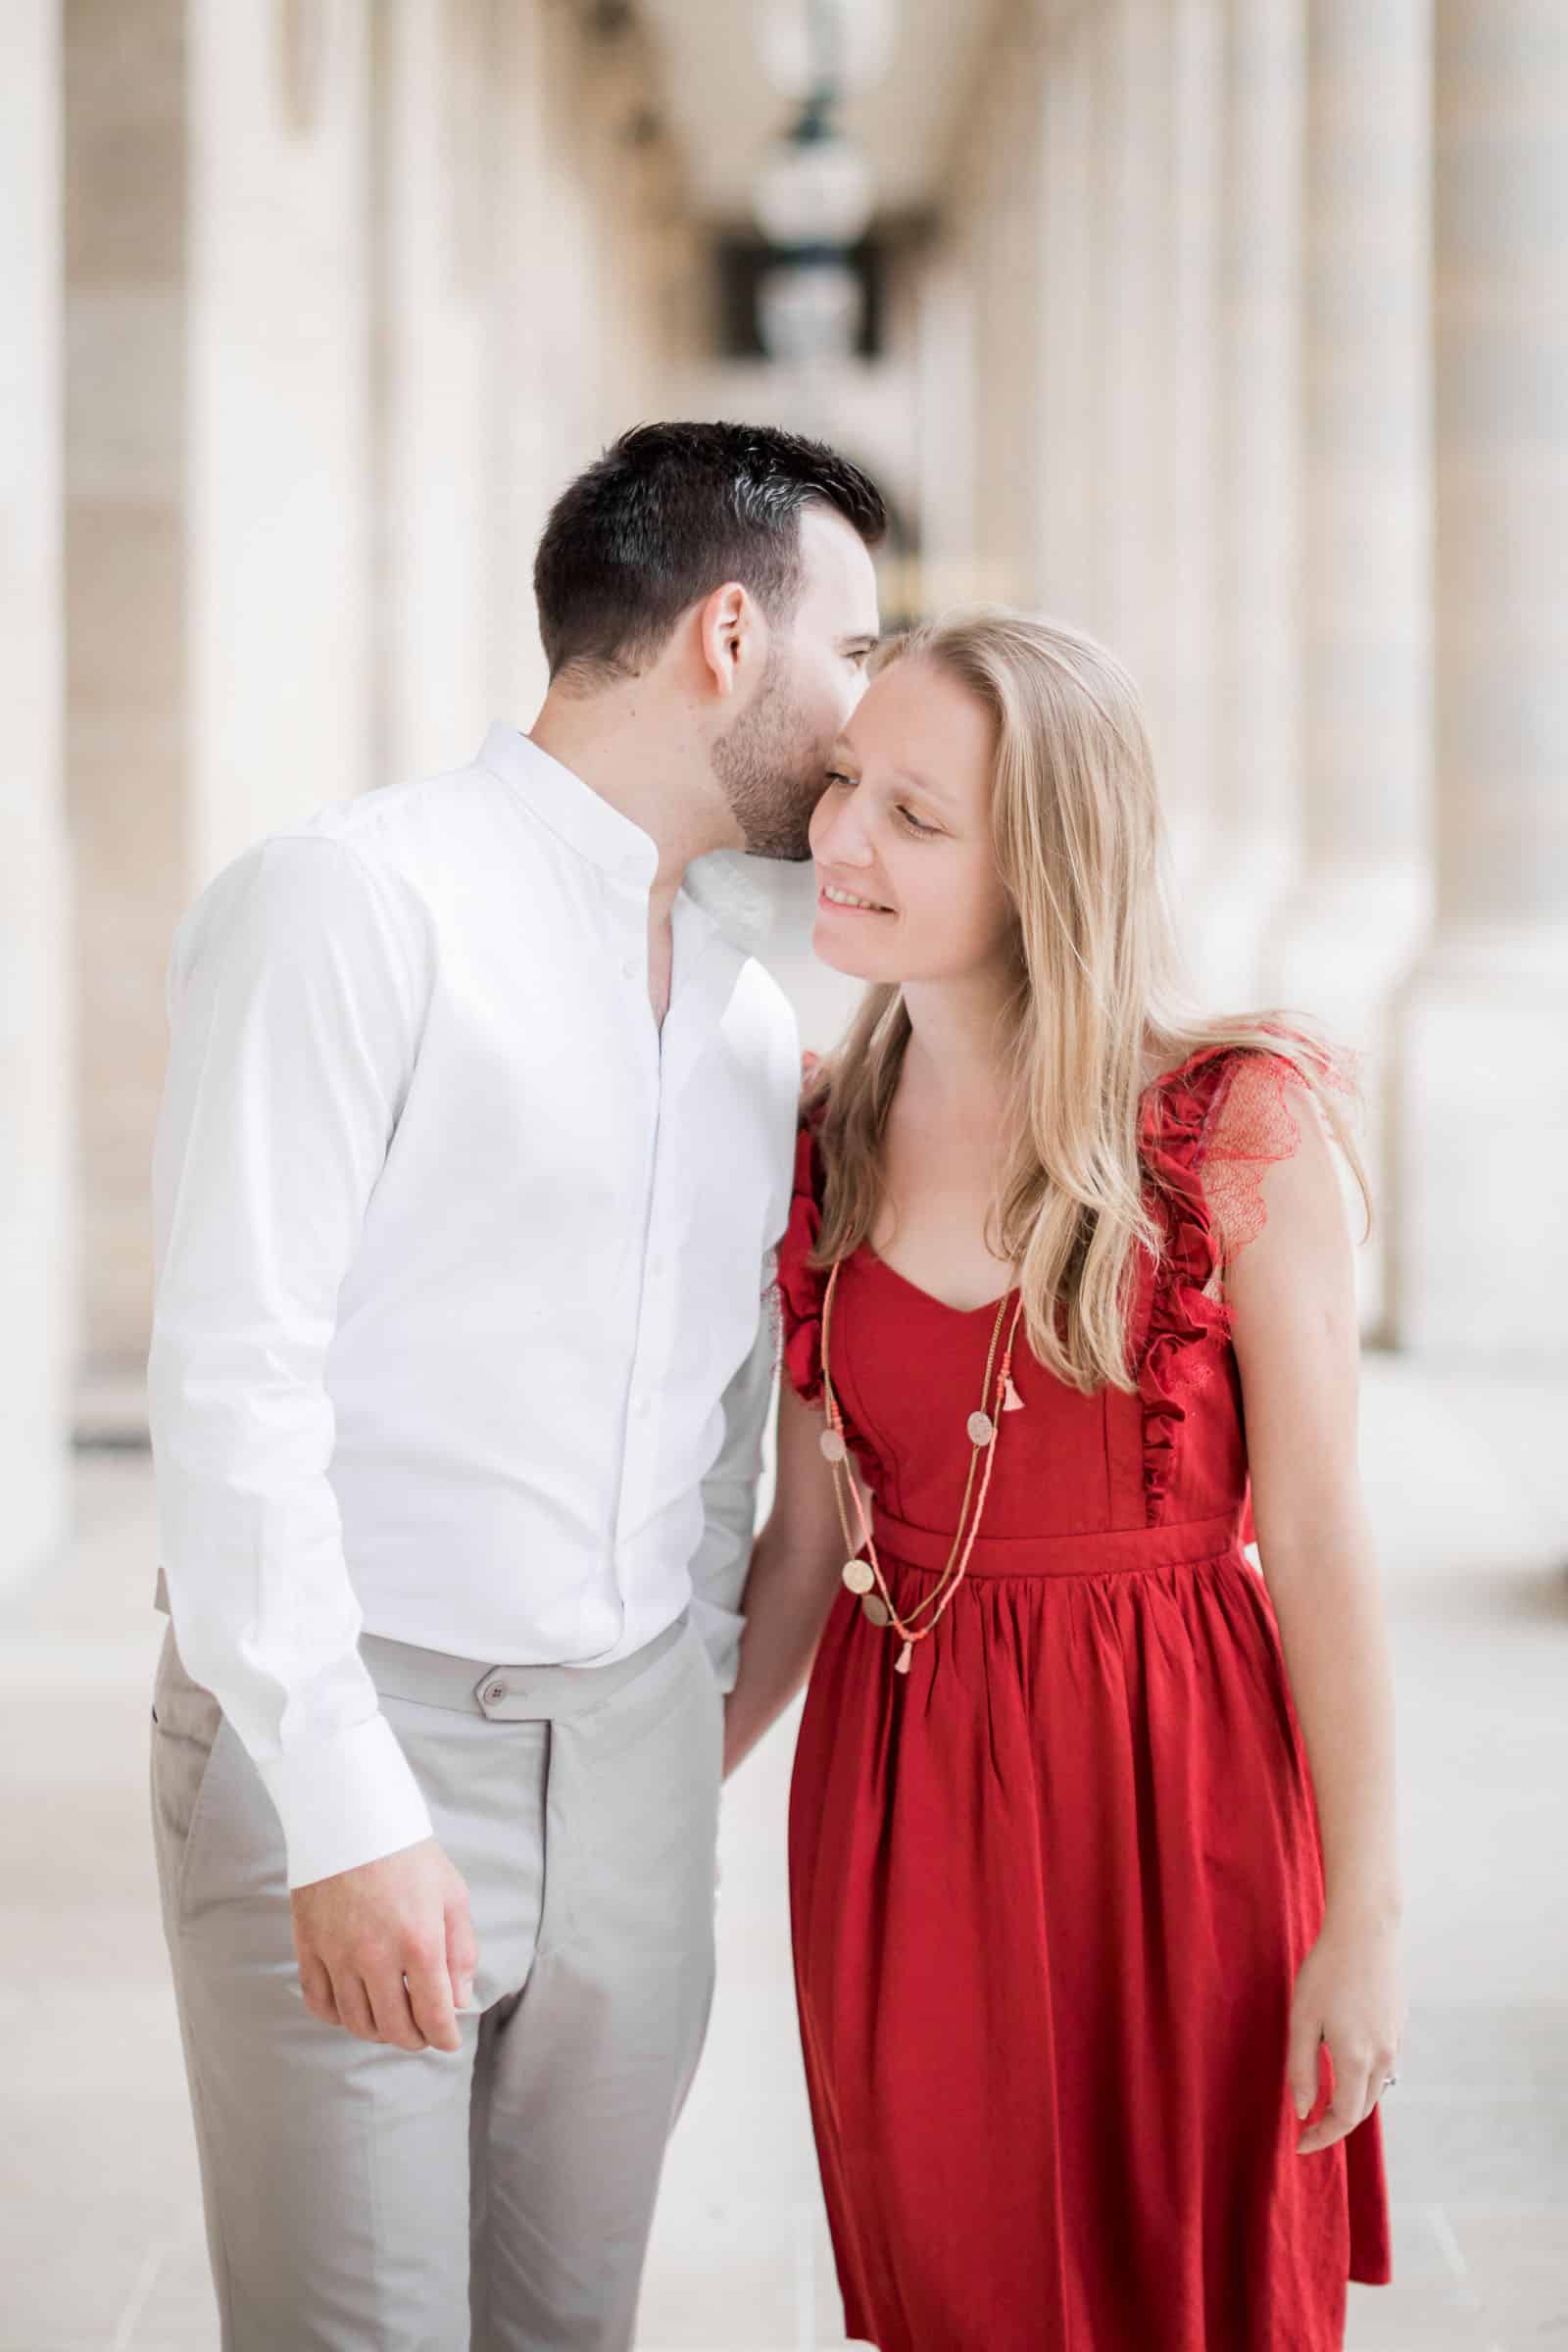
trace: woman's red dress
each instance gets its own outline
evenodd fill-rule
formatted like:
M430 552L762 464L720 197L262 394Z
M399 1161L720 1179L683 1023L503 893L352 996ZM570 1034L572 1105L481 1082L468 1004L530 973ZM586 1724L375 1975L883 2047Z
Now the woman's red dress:
M982 1528L964 1583L906 1678L892 1671L898 1637L872 1627L848 1592L836 1599L809 1679L794 1766L789 1827L793 1946L806 2074L848 2332L888 2352L1339 2352L1349 2279L1382 2284L1392 2274L1379 2112L1332 2147L1302 2157L1285 2069L1295 1977L1321 1925L1324 1886L1317 1814L1272 1605L1241 1544L1251 1534L1239 1372L1214 1276L1259 1202L1257 1168L1290 1148L1292 1065L1276 1054L1206 1049L1145 1093L1140 1125L1149 1200L1168 1244L1158 1271L1146 1252L1134 1322L1137 1393L1081 1394L1043 1369L1019 1336L1013 1376L1025 1409L1005 1415ZM878 1553L902 1615L932 1589L950 1549L995 1309L951 1309L863 1248L843 1264L833 1311L833 1378L854 1451L875 1497ZM805 1263L819 1227L820 1152L805 1129L780 1270L787 1377L807 1399L819 1401L821 1275ZM1314 2119L1333 2090L1325 2045Z

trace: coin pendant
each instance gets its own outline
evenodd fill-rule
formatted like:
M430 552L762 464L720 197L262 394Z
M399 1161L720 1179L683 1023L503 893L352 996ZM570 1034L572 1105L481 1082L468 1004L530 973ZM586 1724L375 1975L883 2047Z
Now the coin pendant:
M858 1558L847 1563L842 1572L842 1579L845 1586L852 1593L864 1594L872 1591L875 1581L874 1573L869 1563Z
M981 1409L970 1413L966 1426L968 1438L975 1446L983 1446L989 1444L995 1435L995 1424L991 1417Z
M819 1439L820 1452L830 1464L840 1463L846 1458L847 1448L844 1438L837 1430L830 1428L822 1433Z
M888 1606L879 1594L873 1592L865 1594L860 1601L862 1613L869 1623L879 1628L885 1627L892 1621Z

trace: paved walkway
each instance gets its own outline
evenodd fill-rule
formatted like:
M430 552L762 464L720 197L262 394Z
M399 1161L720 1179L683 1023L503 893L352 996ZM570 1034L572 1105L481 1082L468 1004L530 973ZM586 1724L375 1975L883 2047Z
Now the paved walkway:
M1365 1370L1364 1453L1393 1618L1397 1677L1412 2022L1386 2118L1396 2219L1396 2285L1353 2290L1349 2352L1516 2352L1568 2340L1568 1494L1558 1474L1568 1391L1540 1385L1443 1381L1374 1356ZM156 1914L145 1794L147 1694L162 1623L149 1607L156 1556L146 1457L102 1454L80 1462L77 1541L59 1569L0 1597L0 1683L5 1710L0 2013L11 2057L0 2166L0 2352L214 2352L216 2343L178 2052ZM729 1786L723 1831L721 1983L703 2069L670 2152L643 2303L642 2352L794 2352L845 2342L818 2198L790 2004L782 1838L793 1719L785 1721Z

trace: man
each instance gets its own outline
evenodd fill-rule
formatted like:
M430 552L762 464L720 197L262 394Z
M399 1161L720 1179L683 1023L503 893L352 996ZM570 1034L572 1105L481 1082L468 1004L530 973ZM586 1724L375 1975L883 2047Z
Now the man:
M878 625L872 559L886 514L867 477L819 443L731 423L656 423L625 434L558 500L534 564L550 690L528 734L498 724L469 767L336 803L252 848L211 882L177 929L170 975L172 1052L154 1156L158 1286L148 1380L169 1631L155 1688L152 1788L161 1887L194 2113L223 2345L233 2352L537 2352L628 2346L662 2153L700 2053L711 1996L714 1861L724 1691L733 1684L772 1348L766 1271L785 1219L799 1056L788 1004L680 886L688 860L722 846L801 859L830 743L857 700Z

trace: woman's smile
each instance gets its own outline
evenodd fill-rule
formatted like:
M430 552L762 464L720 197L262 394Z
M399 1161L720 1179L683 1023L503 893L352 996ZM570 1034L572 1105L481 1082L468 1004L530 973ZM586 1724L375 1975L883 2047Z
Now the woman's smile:
M818 907L844 911L886 913L896 911L884 904L857 894L824 880L819 887Z

